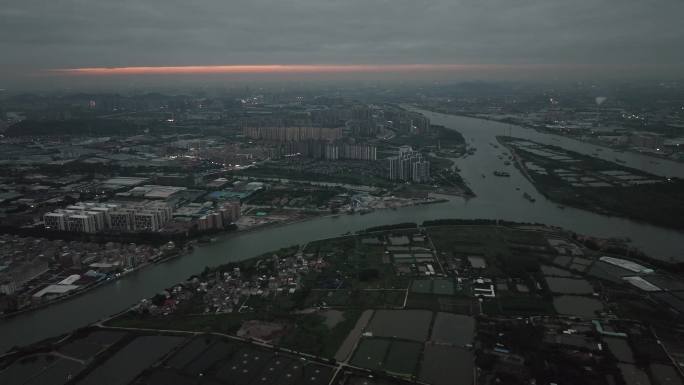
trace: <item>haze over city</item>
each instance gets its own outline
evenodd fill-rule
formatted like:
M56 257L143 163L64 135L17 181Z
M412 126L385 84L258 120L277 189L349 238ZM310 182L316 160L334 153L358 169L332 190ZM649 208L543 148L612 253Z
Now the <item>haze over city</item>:
M89 79L92 83L108 85L120 84L122 78L134 82L168 82L168 77L143 79L123 69L133 67L147 67L146 75L169 74L167 67L193 66L183 75L198 75L191 79L249 80L374 79L446 79L549 80L560 79L681 77L684 66L684 52L679 48L684 27L679 19L684 12L684 3L678 0L640 1L543 1L391 1L360 1L300 0L287 2L267 0L245 1L124 1L120 2L67 0L59 2L17 1L4 4L0 12L0 89L12 86L61 86L87 83L71 78L84 72L63 70L89 68L107 68L108 79ZM220 77L207 77L206 66L256 66L249 70L225 70ZM299 67L293 71L263 70L272 65ZM92 77L105 71L86 73Z

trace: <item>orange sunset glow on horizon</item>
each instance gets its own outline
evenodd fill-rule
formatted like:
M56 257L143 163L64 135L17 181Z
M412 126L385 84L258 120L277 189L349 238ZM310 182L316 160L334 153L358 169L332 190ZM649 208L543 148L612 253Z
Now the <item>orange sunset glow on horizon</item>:
M57 69L47 70L51 73L58 73L70 75L161 75L184 74L300 74L344 73L423 72L441 72L476 71L522 69L538 69L545 66L474 64L381 64L377 65L361 64L268 64L266 65L204 65L182 66L141 66L119 67L92 67Z

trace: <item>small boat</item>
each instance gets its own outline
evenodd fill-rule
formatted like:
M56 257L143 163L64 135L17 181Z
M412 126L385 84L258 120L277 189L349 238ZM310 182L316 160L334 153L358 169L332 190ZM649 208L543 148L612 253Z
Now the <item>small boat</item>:
M497 170L493 172L494 175L500 177L510 177L510 174L507 172Z
M526 192L523 195L524 198L533 203L537 200L531 196L531 195Z

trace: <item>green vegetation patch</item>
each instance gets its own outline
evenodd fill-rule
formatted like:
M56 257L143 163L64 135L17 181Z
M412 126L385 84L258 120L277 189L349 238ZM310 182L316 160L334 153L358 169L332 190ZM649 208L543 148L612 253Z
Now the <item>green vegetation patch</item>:
M310 159L289 162L285 160L281 160L266 162L255 167L231 172L235 175L270 178L286 178L291 180L344 183L356 185L364 185L384 187L389 187L393 185L392 181L387 180L380 165L371 162L359 161L329 162Z
M261 191L249 198L247 203L258 205L301 207L315 207L327 205L330 200L339 194L346 192L346 190L341 188L294 188L290 189L276 189Z
M532 163L546 171L541 173L528 170L537 188L551 200L566 205L602 213L622 216L676 229L684 229L684 224L679 218L684 217L684 180L678 179L666 180L661 177L595 157L582 154L556 146L550 146L537 143L537 147L533 148L515 146L515 152L525 163ZM561 154L566 158L572 158L572 162L541 156L538 150L549 151ZM498 137L503 142L517 141L518 138Z
M280 339L279 345L298 351L330 358L334 357L335 354L349 332L353 329L360 314L359 310L346 310L343 315L343 320L338 323L332 328L328 328L325 323L325 318L317 314L309 314L296 317L294 328Z
M406 293L404 290L368 290L346 289L338 290L312 290L304 301L305 307L318 306L324 306L336 308L364 309L369 308L391 308L402 307Z
M500 227L481 225L477 226L462 225L464 226L457 226L432 227L427 230L438 252L450 252L465 255L479 255L490 256L509 253L510 251L505 241L499 232Z
M129 313L113 319L106 323L107 326L149 329L193 331L202 332L214 332L232 334L236 332L241 326L243 321L249 318L254 318L253 314L236 313L212 315L175 315L152 317L129 312Z

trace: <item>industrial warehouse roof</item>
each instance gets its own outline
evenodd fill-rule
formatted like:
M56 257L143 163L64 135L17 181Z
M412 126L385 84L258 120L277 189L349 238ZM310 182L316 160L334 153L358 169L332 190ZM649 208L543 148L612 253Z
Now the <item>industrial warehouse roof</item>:
M33 295L34 298L39 298L47 294L63 294L80 287L76 285L72 285L52 284L54 285L49 285L44 288Z
M140 197L155 199L166 199L181 191L188 190L184 187L167 186L153 185L144 185L135 187L127 192L118 193L117 196Z
M599 259L602 261L622 268L637 273L647 274L653 272L653 269L648 268L629 260L627 260L605 256L604 256Z
M60 285L71 285L77 281L81 278L81 276L77 274L72 274L74 275L71 275L66 278L58 283Z
M114 177L116 178L111 178L105 181L100 185L102 188L115 189L138 186L139 185L149 182L149 178L135 177Z

